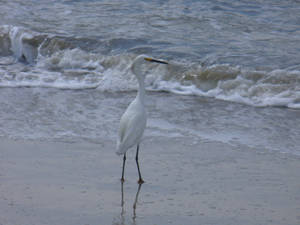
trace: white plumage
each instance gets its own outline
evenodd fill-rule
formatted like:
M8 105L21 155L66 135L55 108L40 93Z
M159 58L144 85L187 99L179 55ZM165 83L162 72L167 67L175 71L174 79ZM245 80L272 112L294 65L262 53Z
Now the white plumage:
M140 99L140 98L137 97L128 107L127 109L121 118L120 123L119 133L119 137L117 145L117 154L122 154L126 153L127 150L135 145L140 143L144 130L146 126L146 119L147 121L146 111L143 104Z
M166 62L150 58L143 55L136 57L136 58L132 64L131 69L134 74L135 74L139 84L138 94L128 107L125 112L122 116L120 121L119 134L117 145L117 149L116 153L119 155L124 154L123 161L122 177L121 180L123 183L124 179L124 172L126 157L126 153L128 149L136 145L137 145L136 158L136 162L138 170L139 175L139 179L138 183L143 183L141 175L138 161L139 145L141 141L142 136L146 126L147 117L144 103L145 99L145 87L144 83L145 75L144 71L142 71L142 64L149 62L154 62L158 63L167 64Z

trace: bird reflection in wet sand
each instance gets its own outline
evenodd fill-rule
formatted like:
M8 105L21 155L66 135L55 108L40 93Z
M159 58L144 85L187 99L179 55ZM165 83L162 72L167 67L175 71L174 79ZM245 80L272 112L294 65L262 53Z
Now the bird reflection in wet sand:
M133 206L133 218L134 222L136 218L136 207L138 200L139 195L141 188L142 184L139 184L135 199Z
M125 208L124 193L124 182L121 182L121 225L125 225L125 213L124 206ZM138 200L142 185L143 184L139 184L138 187L134 201L133 208L133 215L132 220L133 218L133 224L135 224L137 215L136 212Z

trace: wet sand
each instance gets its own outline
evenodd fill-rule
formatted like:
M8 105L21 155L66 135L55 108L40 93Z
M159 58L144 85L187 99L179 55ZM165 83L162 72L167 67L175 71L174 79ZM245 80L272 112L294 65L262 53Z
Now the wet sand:
M139 189L137 172L134 157L134 151L129 152L125 174L125 182L122 191L120 179L122 158L114 154L115 143L109 140L94 144L82 141L78 143L65 143L42 141L16 141L5 139L1 139L0 164L0 225L16 224L29 225L49 224L53 225L98 224L138 224L142 225L165 224L212 224L237 224L272 224L293 225L300 224L300 158L284 154L263 152L243 146L234 146L220 142L203 140L198 142L180 137L158 137L150 136L145 139L141 145L140 162L142 175L146 182ZM133 206L137 200L135 211Z

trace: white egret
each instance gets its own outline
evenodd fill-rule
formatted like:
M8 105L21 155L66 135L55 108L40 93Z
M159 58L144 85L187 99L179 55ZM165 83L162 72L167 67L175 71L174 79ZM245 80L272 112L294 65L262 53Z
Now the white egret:
M119 155L123 154L123 161L122 174L121 181L124 182L124 173L126 157L126 153L128 149L136 145L137 146L136 155L136 161L139 177L138 183L141 184L144 182L141 176L138 159L139 150L139 146L144 130L145 130L147 117L144 103L145 99L145 87L144 83L145 75L145 71L142 70L142 65L148 62L152 62L164 64L169 64L166 62L150 58L144 55L141 55L136 57L131 66L131 70L136 77L138 81L139 86L137 95L135 99L131 103L128 107L125 112L122 116L120 121L119 134L117 145L117 154Z

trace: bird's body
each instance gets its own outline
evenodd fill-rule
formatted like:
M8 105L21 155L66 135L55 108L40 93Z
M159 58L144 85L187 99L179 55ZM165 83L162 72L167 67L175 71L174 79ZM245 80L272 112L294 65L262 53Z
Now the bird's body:
M123 166L121 182L125 181L124 180L124 172L126 157L126 153L128 149L136 145L137 147L136 156L136 160L139 176L139 182L140 184L144 182L142 179L141 175L138 161L139 145L145 129L146 125L147 117L144 103L145 101L145 87L144 83L145 75L144 71L142 71L142 64L149 62L154 62L158 63L167 64L166 62L161 61L152 59L143 55L136 57L136 58L132 64L131 69L135 75L138 81L139 85L138 93L135 99L131 103L128 107L125 112L122 116L120 121L119 134L117 144L117 149L116 153L119 155L124 154L123 161Z
M144 105L139 97L137 96L134 101L130 104L125 112L121 118L120 123L119 134L119 138L117 144L117 154L122 154L126 153L127 150L135 145L139 144L140 142L146 126L146 122L147 118L146 115L146 111Z

